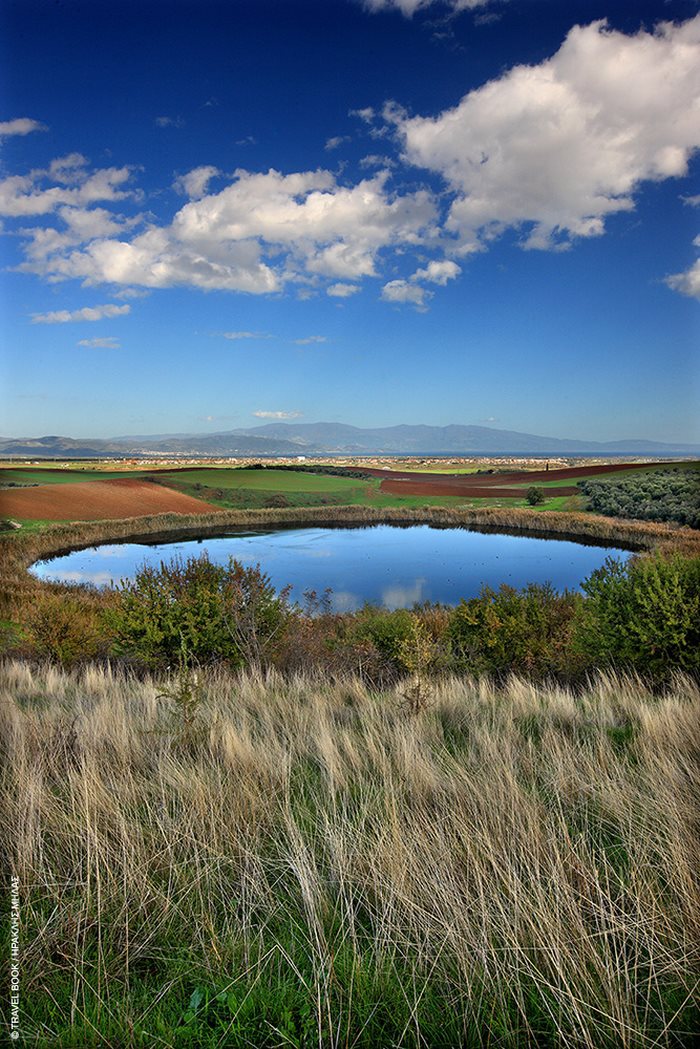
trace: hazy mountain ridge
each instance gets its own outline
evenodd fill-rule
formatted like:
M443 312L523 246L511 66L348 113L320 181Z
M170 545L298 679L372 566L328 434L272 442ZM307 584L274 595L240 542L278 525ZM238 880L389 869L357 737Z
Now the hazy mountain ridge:
M0 438L0 455L37 458L150 456L279 456L339 454L493 455L504 454L654 454L659 456L700 454L700 445L660 442L641 439L601 442L554 438L482 426L454 424L442 427L404 424L390 427L363 428L341 423L289 423L279 422L214 434L184 434L124 437L105 439L79 439L54 435L35 438Z

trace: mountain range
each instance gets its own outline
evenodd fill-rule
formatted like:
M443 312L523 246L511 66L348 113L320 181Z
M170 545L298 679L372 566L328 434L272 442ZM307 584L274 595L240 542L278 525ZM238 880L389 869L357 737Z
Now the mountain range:
M603 456L635 455L673 456L678 455L700 455L700 444L666 443L642 439L602 442L546 437L520 432L473 425L450 425L441 427L422 425L402 425L374 428L362 428L335 422L303 423L275 422L254 427L212 434L170 434L121 436L109 439L78 439L56 435L34 438L0 438L0 457L49 458L196 457L360 455L384 454L395 455L560 455L595 454Z

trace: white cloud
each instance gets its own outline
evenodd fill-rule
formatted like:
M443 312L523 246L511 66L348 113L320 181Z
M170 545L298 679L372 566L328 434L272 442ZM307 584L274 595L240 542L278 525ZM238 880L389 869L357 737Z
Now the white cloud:
M221 174L218 168L210 165L205 165L196 168L185 174L179 177L175 180L174 187L177 191L187 196L191 199L199 199L205 195L209 182L215 177Z
M384 301L395 303L409 303L419 308L425 308L426 298L430 298L432 293L419 285L411 283L402 279L397 279L389 282L382 287L381 297Z
M32 323L50 324L87 321L91 322L126 315L132 311L130 305L105 304L94 307L86 307L73 311L64 310L32 315Z
M359 166L364 169L375 167L380 167L387 170L395 166L395 161L385 155L377 154L369 154L361 159L359 162Z
M466 10L472 10L485 6L493 0L362 0L364 6L373 13L384 10L399 10L406 18L412 18L417 11L426 9L431 6L438 6L450 8L452 12L456 13Z
M274 411L258 410L251 413L254 416L260 418L282 420L292 419L301 417L304 414L300 411L295 410L291 411Z
M141 221L141 215L127 220L99 207L81 208L64 205L58 208L57 214L64 224L64 230L59 230L54 227L33 227L19 231L29 239L25 245L25 253L29 262L21 267L26 271L43 272L48 257L72 247L102 237L120 235Z
M686 271L676 274L668 276L665 282L671 289L679 292L687 296L700 299L700 259L697 259L693 265Z
M358 118L365 123L372 123L376 116L375 110L371 107L364 107L366 108L355 109L351 109L348 114L349 116Z
M327 342L327 337L325 336L314 335L293 340L296 345L304 345L319 344Z
M114 292L114 297L122 300L129 299L136 299L148 297L150 293L148 290L126 287L121 290Z
M35 120L28 118L16 118L8 121L0 122L0 138L12 136L23 136L36 131L43 131L47 130L46 126Z
M333 151L346 142L350 141L350 136L334 136L327 139L324 148L327 151Z
M155 118L154 122L157 127L163 128L172 127L179 128L184 126L185 120L180 116L173 117L169 116L159 116Z
M450 280L454 279L462 272L461 267L451 260L431 260L426 268L419 269L409 278L413 281L425 281L443 286Z
M59 250L61 243L54 243L41 264L34 259L20 268L38 272L52 280L77 278L89 285L107 283L155 288L187 285L200 288L263 293L280 291L286 282L307 279L309 274L346 280L374 274L378 252L389 247L423 243L436 236L436 213L433 198L425 189L399 196L387 188L388 173L383 171L352 186L339 185L333 173L322 170L284 175L278 172L255 173L239 170L225 189L185 204L175 215L170 226L151 226L129 240L122 235L99 237L80 250ZM189 175L202 186L209 172L197 169ZM21 190L16 186L12 189L15 199Z
M117 339L113 337L98 337L97 338L78 340L77 346L94 349L119 349L120 345Z
M609 29L604 21L573 27L557 54L536 66L518 66L466 95L457 106L434 117L408 117L395 109L386 111L404 145L405 160L440 173L455 194L446 225L465 252L509 227L525 228L524 248L550 248L562 240L602 235L607 215L633 209L635 192L643 181L656 181L686 175L690 156L700 145L700 112L695 101L700 93L700 15L682 24L661 23L653 33L641 31L632 37Z
M217 289L257 293L276 291L280 286L279 278L260 258L260 246L254 241L213 246L207 254L193 245L189 250L170 235L170 230L152 227L129 241L108 239L96 240L81 250L52 257L43 272L51 279L80 278L88 286L102 283L121 284L151 288L162 288L180 285L195 287L205 290Z
M24 176L11 176L0 181L0 214L10 217L30 217L49 214L56 211L61 205L85 206L99 202L107 202L125 199L133 194L121 188L129 180L131 172L128 167L99 169L90 174L76 162L77 153L53 161L49 171L35 170ZM42 189L41 183L49 178L61 184ZM65 184L67 179L76 184L69 186Z
M332 297L345 298L352 296L361 290L359 285L343 283L336 283L329 286L326 290L328 295Z
M240 331L234 331L230 332L224 332L220 333L223 338L234 341L238 340L253 339L267 339L273 337L269 334L260 332Z
M88 178L84 170L89 162L82 154L74 152L55 159L51 162L47 173L48 177L60 183L68 185L73 184L78 184Z

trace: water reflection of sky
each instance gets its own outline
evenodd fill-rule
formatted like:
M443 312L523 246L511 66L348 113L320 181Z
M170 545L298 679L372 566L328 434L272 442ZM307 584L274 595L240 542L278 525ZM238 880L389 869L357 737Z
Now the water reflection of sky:
M573 543L569 541L473 532L462 529L437 529L426 526L401 528L385 525L361 528L314 528L241 534L155 545L135 544L112 544L80 551L38 563L31 569L38 578L103 585L133 576L140 565L206 553L213 562L226 563L231 556L246 565L260 564L277 588L292 584L292 599L301 601L305 590L313 589L320 593L331 587L333 607L338 611L350 611L367 602L398 608L426 601L456 604L460 598L475 596L484 583L496 588L503 582L519 589L529 582L550 582L558 589L574 589L610 555L626 560L630 552Z

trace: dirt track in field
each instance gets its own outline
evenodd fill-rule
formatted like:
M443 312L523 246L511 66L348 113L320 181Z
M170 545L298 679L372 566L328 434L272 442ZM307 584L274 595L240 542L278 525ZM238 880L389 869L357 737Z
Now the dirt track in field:
M79 521L127 518L163 513L202 514L220 510L220 508L152 482L127 478L105 481L94 481L71 484L53 484L0 491L0 517L40 520L60 520Z

